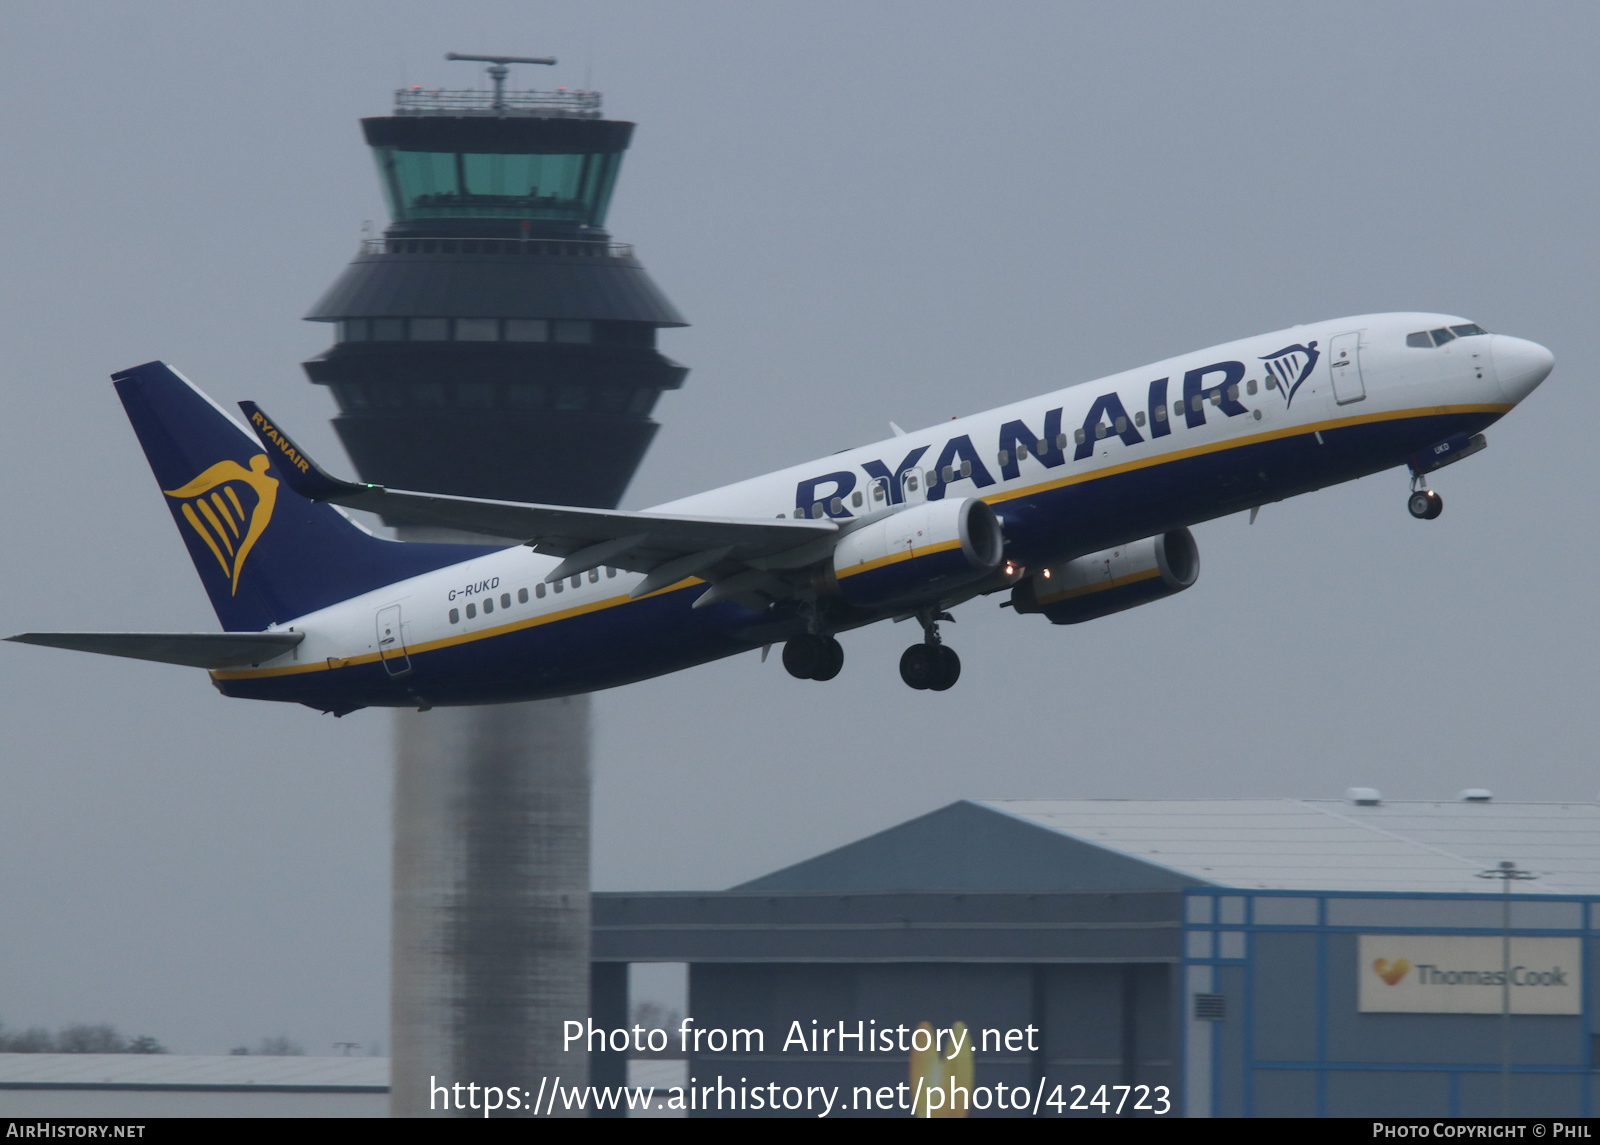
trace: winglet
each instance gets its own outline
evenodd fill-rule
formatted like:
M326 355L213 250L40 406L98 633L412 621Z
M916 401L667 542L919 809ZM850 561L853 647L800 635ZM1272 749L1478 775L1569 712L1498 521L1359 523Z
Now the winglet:
M290 439L254 402L246 400L239 403L246 416L249 426L276 461L275 468L294 492L312 501L330 501L341 495L364 492L378 487L342 481L327 473Z

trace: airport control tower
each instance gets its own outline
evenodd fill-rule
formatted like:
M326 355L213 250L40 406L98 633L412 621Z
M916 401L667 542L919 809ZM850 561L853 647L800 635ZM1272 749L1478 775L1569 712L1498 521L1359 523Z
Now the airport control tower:
M685 324L626 245L612 242L604 222L634 123L603 118L598 92L504 90L511 64L554 64L554 59L448 56L487 63L493 90L402 89L392 115L362 120L393 219L381 239L370 239L307 317L336 330L331 349L303 365L312 382L330 387L340 409L334 424L362 479L398 488L551 504L615 507L658 428L650 415L662 390L680 387L688 371L656 350L657 330ZM505 1087L548 1076L582 1084L583 1055L561 1052L561 1022L608 1010L609 1025L626 1024L625 982L608 980L591 1001L589 954L589 698L398 714L396 724L391 1111L398 1116L428 1115L431 1077ZM595 1082L620 1083L623 1061L595 1060ZM396 523L403 538L481 540Z
M494 91L400 90L393 115L362 120L393 220L381 239L372 239L306 317L335 325L333 347L304 366L312 382L330 387L339 406L336 429L363 479L395 487L503 499L596 507L616 506L658 427L649 417L662 390L680 387L688 371L656 350L657 330L686 324L626 245L612 242L604 222L634 123L603 119L599 92L503 91L507 62L554 62L503 59L490 68Z

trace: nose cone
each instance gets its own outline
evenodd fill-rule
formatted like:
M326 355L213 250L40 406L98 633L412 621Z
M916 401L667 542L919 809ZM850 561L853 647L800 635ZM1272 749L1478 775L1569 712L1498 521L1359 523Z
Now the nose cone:
M1518 403L1531 393L1550 373L1554 364L1553 354L1546 347L1530 341L1498 334L1491 337L1491 351L1500 386L1510 402Z

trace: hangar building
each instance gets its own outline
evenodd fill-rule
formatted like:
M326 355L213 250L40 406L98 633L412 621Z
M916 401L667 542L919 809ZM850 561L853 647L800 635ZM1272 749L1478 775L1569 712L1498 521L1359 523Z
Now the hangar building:
M908 1080L907 1053L797 1048L790 1035L815 1029L965 1026L996 1035L974 1055L973 1086L1034 1088L1046 1077L1045 1104L1061 1082L1063 1104L1091 1102L1101 1086L1166 1087L1175 1112L1190 1116L1498 1116L1591 1116L1597 1101L1595 955L1600 934L1600 805L1503 803L1478 790L1443 802L1386 802L1368 788L1340 800L962 801L724 892L595 895L595 1020L625 1014L628 962L688 963L690 1016L698 1029L761 1029L760 1045L687 1053L696 1084L727 1083L722 1113L739 1101L738 1085L840 1086L843 1096ZM1482 877L1507 862L1528 879ZM597 1084L622 1064L594 1059ZM1508 944L1513 986L1500 984ZM1028 1039L1001 1036L1034 1027Z

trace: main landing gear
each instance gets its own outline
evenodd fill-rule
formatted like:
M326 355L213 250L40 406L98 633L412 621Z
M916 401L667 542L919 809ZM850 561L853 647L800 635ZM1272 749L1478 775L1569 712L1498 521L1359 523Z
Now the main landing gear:
M844 662L844 651L841 644L835 638L814 634L805 634L789 640L784 646L782 658L785 669L795 678L822 681L831 680L839 674Z
M942 644L937 625L938 620L954 620L949 614L928 609L918 613L917 618L924 628L926 642L906 648L900 662L900 672L905 684L916 690L944 691L953 686L959 678L961 667L959 658L954 650Z
M1442 498L1437 491L1425 487L1422 483L1424 479L1420 474L1414 474L1412 480L1413 488L1408 498L1408 510L1413 517L1422 520L1433 520L1441 515L1443 507Z

